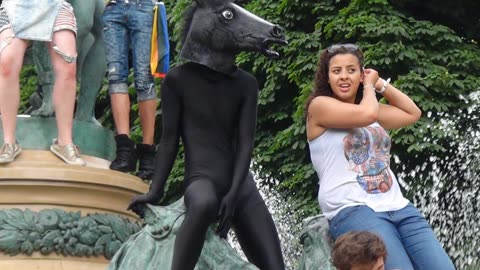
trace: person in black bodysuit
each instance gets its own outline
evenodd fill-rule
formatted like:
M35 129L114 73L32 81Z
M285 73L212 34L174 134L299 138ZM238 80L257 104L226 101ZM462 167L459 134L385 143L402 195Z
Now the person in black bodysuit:
M163 129L156 160L156 166L151 188L147 194L136 197L128 208L133 209L139 204L158 202L162 196L164 185L174 163L181 136L185 149L185 202L187 209L186 216L177 234L172 269L193 269L200 255L208 226L216 221L218 216L222 217L219 227L219 232L222 237L226 236L231 218L232 226L247 258L260 269L284 269L284 265L277 232L270 214L256 187L252 176L248 171L253 148L256 120L258 89L257 81L252 75L236 67L228 74L215 71L203 65L191 62L170 70L164 81L161 94L163 121Z
M185 189L184 200L187 211L176 236L171 270L189 270L194 268L201 253L208 227L219 219L218 234L225 238L231 225L248 260L263 270L281 270L285 268L277 231L271 215L257 189L249 168L253 151L257 111L258 85L254 76L236 67L234 62L236 54L242 50L262 52L265 56L274 57L279 54L268 47L270 43L287 44L282 28L258 17L228 0L195 0L185 14L182 49L180 56L188 62L169 71L163 82L161 93L163 128L156 158L155 170L150 191L133 199L128 207L141 215L141 205L147 203L156 204L163 195L165 183L173 166L181 137L185 151Z

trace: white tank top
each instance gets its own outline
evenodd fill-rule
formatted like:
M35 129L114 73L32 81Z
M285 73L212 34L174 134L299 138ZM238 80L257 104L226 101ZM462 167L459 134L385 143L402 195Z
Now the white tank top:
M356 205L365 205L378 212L399 210L407 205L409 201L403 197L396 178L390 168L390 154L391 140L385 130L376 122L366 127L350 129L329 129L323 134L309 143L311 160L319 178L318 200L323 213L327 219L331 219L343 208Z

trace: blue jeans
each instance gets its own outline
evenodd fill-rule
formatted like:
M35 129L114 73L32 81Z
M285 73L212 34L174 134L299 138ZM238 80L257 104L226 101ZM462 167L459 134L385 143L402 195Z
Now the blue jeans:
M387 257L385 265L386 270L394 269L409 270L454 270L455 268L451 260L437 239L431 227L421 213L410 203L405 207L397 211L381 212L376 212L364 205L348 207L342 210L329 221L330 228L330 232L335 239L346 232L353 231L368 231L378 234L383 240L387 249Z
M110 4L106 7L103 15L105 48L108 67L109 94L120 93L128 94L129 56L129 50L131 47L134 73L134 81L137 92L137 101L143 101L157 98L153 78L150 69L151 35L153 22L153 11L154 5L151 0L117 0L115 4Z

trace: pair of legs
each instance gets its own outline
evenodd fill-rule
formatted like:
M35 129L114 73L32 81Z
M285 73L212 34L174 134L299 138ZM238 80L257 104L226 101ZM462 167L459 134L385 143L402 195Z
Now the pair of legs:
M420 270L438 269L439 270L453 270L455 267L437 239L431 227L421 213L410 203L405 207L396 211L380 212L376 212L364 205L348 207L340 211L334 218L329 221L330 229L331 234L335 239L346 232L353 231L369 231L375 233L381 237L384 242L387 249L387 258L385 264L385 269Z
M75 34L69 30L61 30L53 34L52 42L48 42L48 49L50 54L55 75L55 79L53 95L53 100L56 113L56 119L58 130L58 144L63 145L72 144L72 135L73 115L76 92L76 64L66 62L61 55L54 51L52 47L55 45L68 55L76 55ZM16 120L20 99L20 92L19 77L23 62L24 55L28 45L28 41L23 40L13 37L13 32L10 27L0 33L0 40L6 40L11 39L10 44L5 47L0 53L0 109L2 117L2 124L4 132L4 142L12 144L15 143Z
M256 187L251 174L249 174L240 191L238 202L232 222L232 227L248 260L262 270L278 270L285 269L277 231L275 225L267 208ZM202 250L208 227L217 220L218 209L221 199L213 182L205 178L193 181L187 188L185 194L186 216L176 236L172 266L171 270L185 270L194 269Z
M137 92L137 98L143 138L141 148L148 152L146 158L142 159L143 152L139 150L140 164L139 172L145 168L149 171L147 179L153 174L153 168L154 148L150 147L154 145L154 134L157 105L157 96L152 75L150 69L150 50L153 15L153 5L151 0L127 1L119 0L114 3L109 4L105 9L103 16L109 88L112 110L117 134L129 136L130 130L130 112L131 104L128 91L129 59L129 48L132 52L135 88ZM135 170L136 158L132 158L134 149L125 144L134 144L120 137L117 141L117 157L112 163L111 169L126 171ZM118 151L120 147L126 151ZM145 179L142 174L138 176ZM144 163L148 163L146 167Z
M53 94L53 101L56 114L56 120L58 131L57 145L62 146L73 146L72 136L73 116L76 92L76 62L66 62L63 56L76 56L76 44L74 32L67 29L54 32L52 41L47 44L54 71L55 79ZM24 55L28 45L28 41L15 38L12 28L7 28L0 33L0 41L4 42L5 46L0 53L0 110L4 135L4 144L14 145L16 142L15 130L16 132L16 120L20 99L20 92L19 77L23 62ZM80 165L84 165L84 161L77 157L74 163ZM62 52L55 51L56 48Z
M112 113L114 118L117 134L129 134L130 130L130 110L131 106L128 91L128 86L129 64L128 60L129 50L131 47L134 73L134 81L137 92L140 118L141 122L144 144L153 144L154 140L155 118L157 106L157 98L152 75L150 69L150 57L151 37L153 17L153 5L151 0L144 0L140 1L130 1L128 4L123 1L118 1L114 4L110 4L106 7L103 17L106 54L108 69L109 90L111 99Z
M117 134L129 134L130 130L130 107L131 109L130 99L128 94L122 94L119 93L115 94L110 95L111 100L112 112L114 119ZM157 100L155 99L138 102L139 112L141 122L142 132L143 136L142 143L151 145L154 144L154 138L155 120L157 105Z

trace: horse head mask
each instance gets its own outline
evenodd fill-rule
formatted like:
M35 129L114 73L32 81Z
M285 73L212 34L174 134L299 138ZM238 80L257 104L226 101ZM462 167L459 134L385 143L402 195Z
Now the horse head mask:
M233 3L233 0L195 0L186 12L183 33L183 46L180 55L183 59L205 65L214 70L225 73L231 72L234 67L235 56L241 51L252 51L260 52L269 57L274 58L280 55L268 47L273 43L282 44L287 44L282 28L264 20Z

